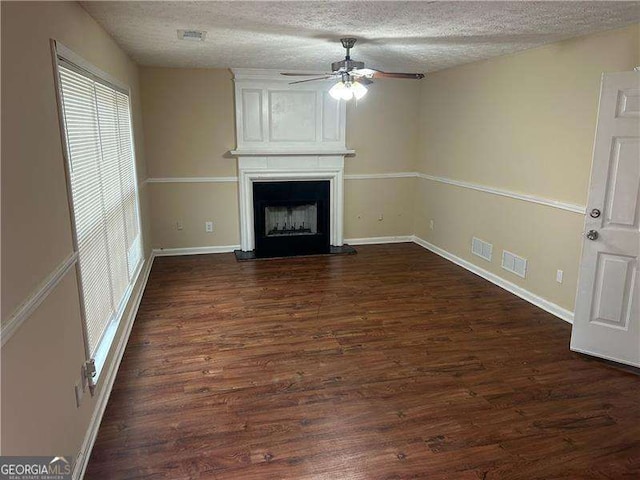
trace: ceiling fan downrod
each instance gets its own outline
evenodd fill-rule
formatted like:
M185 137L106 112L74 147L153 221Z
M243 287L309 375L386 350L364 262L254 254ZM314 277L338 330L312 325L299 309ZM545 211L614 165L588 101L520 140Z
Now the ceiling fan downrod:
M349 60L351 59L350 54L350 49L353 48L357 40L358 39L354 38L348 37L350 38L344 38L340 39L342 45L346 50L346 55L345 59Z

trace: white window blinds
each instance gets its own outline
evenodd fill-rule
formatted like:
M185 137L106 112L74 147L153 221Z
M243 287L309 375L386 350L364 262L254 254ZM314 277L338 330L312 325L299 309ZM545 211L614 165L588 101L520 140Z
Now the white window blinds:
M142 252L138 210L138 203L129 100L128 94L114 86L77 67L59 59L58 65L70 187L72 202L76 243L78 251L85 326L89 354L94 357L99 349L108 348L111 340L104 337L110 326L119 321L125 303L141 263Z

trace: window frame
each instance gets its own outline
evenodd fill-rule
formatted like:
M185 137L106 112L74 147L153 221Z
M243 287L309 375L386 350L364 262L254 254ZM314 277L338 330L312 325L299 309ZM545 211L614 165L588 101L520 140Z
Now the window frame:
M135 287L137 285L144 266L147 261L144 252L144 236L140 212L141 210L133 118L130 87L95 66L58 41L51 39L52 59L61 139L64 162L65 176L72 234L73 250L77 257L75 266L80 308L85 359L89 361L93 359L95 367L95 373L92 378L83 376L83 390L88 383L92 396L95 392L95 388L104 377L102 373L107 371L106 362L112 349L118 331ZM64 112L64 106L59 64L125 95L129 98L129 114L135 197L135 203L140 251L140 257L118 306L103 332L93 355L91 356L81 271L80 266L77 231L71 181L71 159L68 149L68 143Z

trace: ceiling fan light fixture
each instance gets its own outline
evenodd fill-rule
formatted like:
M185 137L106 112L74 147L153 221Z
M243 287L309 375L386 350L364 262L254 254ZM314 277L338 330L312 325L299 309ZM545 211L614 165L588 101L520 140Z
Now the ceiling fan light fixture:
M349 81L345 82L341 80L334 85L329 91L330 96L337 100L343 100L348 101L355 97L357 99L361 98L368 92L365 86L357 82L351 82Z

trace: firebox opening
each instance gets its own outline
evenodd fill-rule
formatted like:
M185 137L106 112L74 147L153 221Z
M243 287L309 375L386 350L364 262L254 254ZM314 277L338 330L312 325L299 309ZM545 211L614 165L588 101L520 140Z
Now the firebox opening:
M269 206L265 207L265 233L267 237L287 235L313 235L317 233L317 202L294 206Z
M253 182L254 212L255 252L256 257L275 257L329 253L329 247L330 181L281 181L277 182Z

